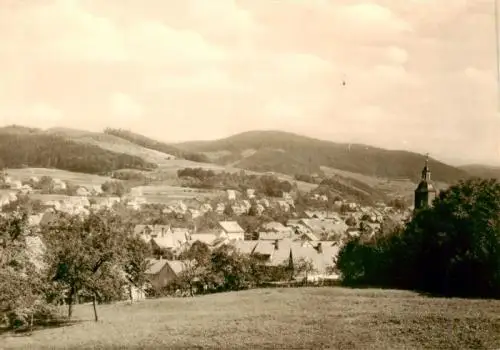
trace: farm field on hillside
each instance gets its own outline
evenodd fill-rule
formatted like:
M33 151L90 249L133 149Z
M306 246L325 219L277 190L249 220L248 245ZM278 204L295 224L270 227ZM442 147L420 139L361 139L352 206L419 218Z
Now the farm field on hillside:
M321 167L322 171L324 171L327 176L339 175L343 177L350 178L363 182L368 185L374 188L382 191L390 195L395 195L408 197L412 197L415 189L416 184L411 181L406 179L398 180L387 179L379 177L373 176L369 176L333 168L327 167Z
M500 301L426 298L410 292L367 289L355 290L340 288L284 288L244 291L180 299L171 298L145 301L131 305L125 304L106 305L98 308L101 320L97 323L93 322L92 305L81 305L76 308L76 317L82 321L72 326L36 331L30 337L6 335L0 336L0 342L4 349L25 348L64 348L68 349L87 348L121 348L134 349L157 348L179 349L185 348L222 349L319 349L323 348L346 349L433 349L500 348Z
M100 185L107 181L112 179L109 177L101 176L97 175L81 173L71 172L63 170L56 169L38 168L23 168L21 169L7 169L7 173L14 179L26 180L33 176L41 177L44 176L49 176L54 178L58 178L64 181L68 181L72 184L77 185L87 186Z
M140 190L148 203L152 203L169 204L181 200L188 200L198 198L213 198L224 193L220 191L212 191L166 185L150 185L148 186L141 186L133 188Z

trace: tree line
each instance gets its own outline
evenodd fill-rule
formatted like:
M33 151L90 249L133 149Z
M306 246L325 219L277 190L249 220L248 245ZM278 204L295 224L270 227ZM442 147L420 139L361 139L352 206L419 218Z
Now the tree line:
M279 179L273 175L247 175L244 171L232 173L228 172L214 172L213 170L200 168L184 168L177 171L178 177L185 180L184 185L189 187L211 189L222 189L220 190L231 189L241 191L245 191L248 189L253 189L259 194L270 197L281 197L284 192L289 192L293 190L293 186L289 181Z
M439 194L430 208L424 208L416 211L413 218L406 226L393 228L390 232L367 239L362 237L351 240L340 250L337 265L342 273L344 283L351 285L365 285L416 290L428 293L448 296L500 298L500 184L497 180L469 179L463 180Z

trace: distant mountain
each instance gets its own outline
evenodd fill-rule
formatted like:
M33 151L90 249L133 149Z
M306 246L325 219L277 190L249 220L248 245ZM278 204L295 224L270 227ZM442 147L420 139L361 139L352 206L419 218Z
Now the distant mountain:
M51 168L93 174L103 174L116 170L126 168L130 169L149 170L156 168L156 164L144 160L143 158L127 154L110 151L95 145L76 142L65 136L55 134L39 129L16 126L0 127L0 167L14 168L31 167Z
M366 175L394 179L410 179L414 181L418 181L424 162L424 156L416 153L406 151L388 150L360 144L351 144L337 143L321 140L281 131L250 131L215 141L189 142L174 144L175 147L189 151L203 153L215 163L226 165L230 164L235 167L262 172L267 171L281 172L287 174L303 174L321 173L321 167L324 166ZM450 183L470 176L466 171L443 163L431 158L429 162L434 180Z
M476 177L487 178L492 178L500 180L500 167L489 166L483 165L467 165L463 166L458 167L467 172L471 175Z

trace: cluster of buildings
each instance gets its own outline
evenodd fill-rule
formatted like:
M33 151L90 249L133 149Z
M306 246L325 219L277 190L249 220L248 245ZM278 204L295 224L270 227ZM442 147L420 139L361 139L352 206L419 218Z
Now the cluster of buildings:
M336 257L345 239L362 234L375 235L387 218L402 223L410 218L411 212L398 210L381 203L373 207L362 206L340 200L336 201L330 210L307 210L300 214L296 212L293 197L287 192L279 199L257 198L254 190L250 189L244 193L228 190L225 197L211 203L203 202L187 205L182 201L163 209L163 213L174 213L185 218L194 219L208 212L212 212L223 215L229 205L236 216L248 214L252 208L257 216L270 208L292 213L291 218L285 223L274 221L263 223L256 232L247 232L234 220L228 221L220 220L215 229L207 230L190 229L168 225L137 225L133 232L151 245L153 251L167 251L177 257L197 242L205 243L211 250L225 244L232 245L239 252L259 257L269 268L295 264L299 261L308 261L311 267L305 277L310 280L320 280L335 279L339 277L334 270ZM87 214L91 209L112 208L115 203L125 202L131 208L139 210L145 202L144 197L136 190L123 197L110 197L96 196L96 190L82 187L77 190L77 196L64 196L57 198L44 197L42 213L30 217L30 226L37 227L46 219L46 215L56 210L76 214ZM161 288L168 284L187 268L187 263L180 260L165 260L160 253L160 259L150 259L150 267L148 273L154 287ZM429 166L427 160L420 181L415 192L415 210L431 205L437 193L431 181ZM18 194L29 190L20 182L5 177L3 182L11 187L0 196L0 207L17 199ZM321 202L328 202L329 198L323 195L313 195L312 199ZM40 252L40 243L34 238L30 245L35 251ZM64 182L54 179L59 189L65 186ZM33 184L40 180L32 177Z

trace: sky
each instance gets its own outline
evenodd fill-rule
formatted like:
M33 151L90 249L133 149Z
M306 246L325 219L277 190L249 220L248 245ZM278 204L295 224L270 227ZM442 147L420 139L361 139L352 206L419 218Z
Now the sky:
M470 163L500 164L500 119L496 72L494 8L491 0L214 0L0 0L0 125L16 124L42 128L65 127L99 131L106 127L123 128L166 142L221 138L248 130L281 130L337 142L363 143L385 148L412 150L455 164Z

